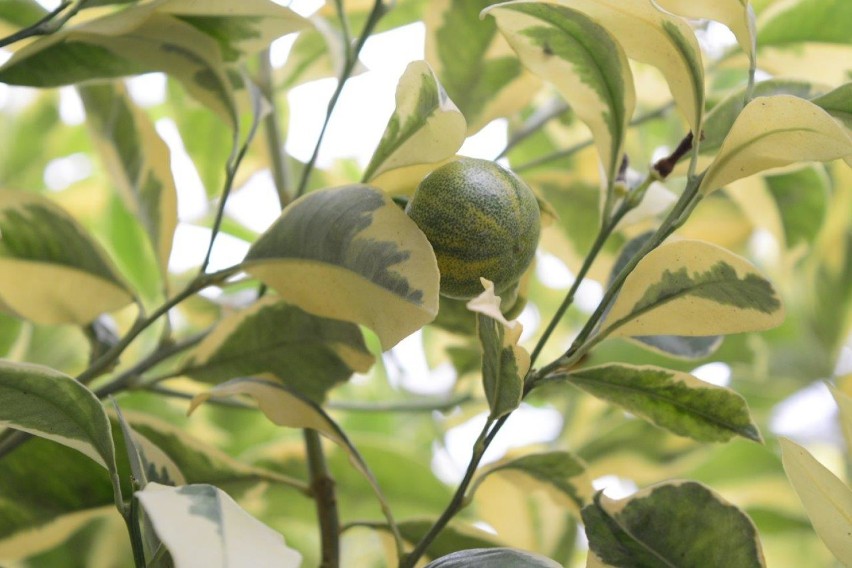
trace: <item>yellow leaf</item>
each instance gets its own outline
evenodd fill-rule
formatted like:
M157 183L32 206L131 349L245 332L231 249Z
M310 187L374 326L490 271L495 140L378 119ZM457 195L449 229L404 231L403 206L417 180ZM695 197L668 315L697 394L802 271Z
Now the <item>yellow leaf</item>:
M852 490L816 460L806 449L785 438L779 438L784 468L791 483L799 496L818 535L839 561L845 565L852 565Z
M765 170L804 161L827 161L852 155L852 135L820 107L806 100L790 95L775 95L755 98L742 110L722 144L716 157L707 170L701 183L700 192L707 194L734 181Z
M708 19L720 22L730 29L734 34L740 46L749 56L753 61L755 49L755 33L753 16L747 0L655 0L658 5L670 12L694 19Z

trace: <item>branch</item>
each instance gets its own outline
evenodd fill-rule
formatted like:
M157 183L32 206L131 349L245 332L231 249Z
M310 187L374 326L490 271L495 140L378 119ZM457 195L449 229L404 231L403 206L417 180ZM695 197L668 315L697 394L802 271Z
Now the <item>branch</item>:
M308 460L311 490L315 500L320 527L321 547L321 559L320 568L338 568L340 564L340 525L334 480L328 469L319 433L311 429L305 429L303 432Z
M27 38L52 34L57 31L84 6L86 0L78 0L76 3L69 0L64 0L57 8L50 12L33 24L5 38L0 39L0 48L7 46ZM62 12L67 12L62 15Z

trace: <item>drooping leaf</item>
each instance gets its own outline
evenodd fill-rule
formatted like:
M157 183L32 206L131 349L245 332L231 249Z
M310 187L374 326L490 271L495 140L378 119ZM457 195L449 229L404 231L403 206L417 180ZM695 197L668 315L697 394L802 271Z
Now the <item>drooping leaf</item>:
M756 529L751 521L742 511L702 485L695 482L683 481L661 484L644 490L626 499L612 500L599 493L593 503L582 511L590 549L606 566L726 566L742 568L759 568L765 565Z
M378 147L364 173L363 180L369 181L386 171L409 165L438 162L454 155L465 140L466 125L464 117L447 95L426 61L415 61L408 65L398 84L396 95L396 108L388 124Z
M507 322L500 309L501 299L495 295L493 283L481 277L485 290L481 295L467 302L467 308L476 314L476 326L482 352L482 369L483 385L490 409L490 419L496 419L515 410L521 404L524 380L530 365L530 354L517 344L524 327L516 320Z
M522 109L535 93L539 83L533 76L525 72L521 64L500 35L493 20L480 18L480 12L495 1L492 0L431 0L423 16L427 31L425 51L426 59L435 71L446 91L465 117L469 134L475 133L495 118L508 116Z
M590 502L594 491L591 478L587 472L585 463L577 457L567 452L546 452L548 453L533 454L500 462L487 470L477 481L471 493L490 476L497 475L509 477L516 486L525 487L529 490L544 487L557 503L566 505L577 512Z
M355 372L367 372L372 365L374 358L367 349L361 331L351 323L314 316L294 306L267 297L245 310L235 312L223 318L195 349L183 372L196 379L215 384L236 377L268 373L312 400L321 401L329 389L348 378Z
M181 82L190 94L213 111L235 130L238 124L232 87L226 75L218 43L189 24L169 15L157 12L155 2L138 5L72 26L33 42L18 51L0 69L0 83L39 87L52 87L99 79L106 79L157 71L165 72Z
M194 0L167 0L156 6L159 12L173 15L214 39L219 45L223 58L230 63L267 48L271 42L285 35L310 27L309 21L290 9L267 0L241 0L238 4L225 0L211 0L201 3Z
M0 309L41 324L59 324L64 323L87 324L103 313L121 308L133 300L133 296L103 250L71 216L46 198L32 192L0 190L0 272L16 277L0 279Z
M716 154L745 104L746 87L736 90L719 102L713 108L706 116L703 128L703 136L699 146L701 154ZM810 82L788 79L780 79L772 78L755 84L753 91L753 97L761 97L785 94L807 99L811 99L816 96L825 93L823 88Z
M286 568L297 568L301 565L302 555L285 544L283 536L251 516L223 491L211 485L201 484L173 487L151 483L135 494L151 520L158 535L169 550L177 568L188 568L196 566L234 566L241 565L264 566L280 566Z
M433 319L438 309L439 272L432 248L421 231L388 196L369 186L353 185L313 192L291 203L276 222L252 245L243 264L244 269L273 288L286 300L313 314L367 325L378 335L384 349L390 348L403 338Z
M852 561L852 505L852 490L819 462L804 448L785 438L779 438L784 469L818 535L833 554L842 564L847 565Z
M77 87L86 110L86 116L92 129L101 156L128 209L139 218L147 233L159 264L162 276L166 276L177 219L177 197L175 183L172 173L170 152L164 141L159 137L147 115L134 105L122 85L102 83Z
M603 0L564 0L562 4L572 7L590 16L614 37L624 49L628 57L658 68L666 79L675 101L693 132L699 132L704 106L704 75L700 47L692 29L683 19L662 11L649 0Z
M734 34L742 50L748 55L752 61L755 57L755 26L749 0L655 0L657 4L666 10L679 15L694 19L708 19L720 22L730 29Z
M113 475L117 471L111 430L107 416L100 402L90 390L72 378L57 371L38 365L0 361L0 424L60 443L81 452L105 468Z
M687 373L650 366L635 366L620 364L607 364L558 375L558 380L563 380L597 397L617 405L632 413L676 434L702 441L715 442L726 441L737 435L760 442L761 437L751 417L745 400L734 391L704 382Z
M621 161L623 141L635 104L635 96L632 77L624 51L603 27L584 14L566 6L535 2L515 2L486 9L484 13L495 17L498 26L525 65L546 80L553 83L578 116L591 130L608 180L612 184Z
M780 324L784 318L784 310L774 289L748 261L720 247L701 241L683 240L663 244L643 258L627 278L616 300L601 326L601 333L623 336L669 335L702 336L764 330Z
M525 551L507 548L492 548L490 549L471 549L459 551L440 558L429 563L425 568L557 568L561 565L546 557Z
M294 391L279 382L264 379L244 378L226 382L196 396L192 401L189 409L190 413L201 404L213 397L224 397L240 395L249 396L257 402L258 407L270 421L280 426L303 429L308 428L318 432L342 448L347 454L352 464L368 481L381 504L385 513L390 514L384 497L371 471L345 433L323 409L313 401Z
M815 104L800 98L788 95L775 95L753 99L740 113L701 182L700 191L707 194L731 182L765 170L798 162L813 161L825 161L852 156L852 135L839 124L825 111Z

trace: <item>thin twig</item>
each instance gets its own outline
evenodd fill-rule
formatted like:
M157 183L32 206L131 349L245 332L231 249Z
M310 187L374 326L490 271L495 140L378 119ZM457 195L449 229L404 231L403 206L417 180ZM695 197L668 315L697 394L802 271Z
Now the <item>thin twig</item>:
M532 169L539 166L568 157L592 145L595 142L590 138L563 150L557 151L523 164L511 167L515 172L519 172ZM674 102L669 103L639 116L638 116L631 121L630 126L637 126L649 121L663 116L674 107Z
M259 68L257 82L260 89L270 106L270 110L264 118L264 130L267 148L270 155L271 165L271 171L281 210L293 199L288 189L290 187L289 170L287 166L281 127L278 114L269 48L260 53L258 57Z
M35 23L12 34L4 38L0 39L0 48L7 46L30 37L48 35L57 31L86 4L84 0L79 0L75 3L69 0L66 0ZM67 12L62 15L62 12Z
M326 131L332 115L345 85L355 68L361 50L378 22L387 10L381 0L375 0L372 10L362 32L353 48L346 47L346 57L344 67L339 78L334 92L328 104L326 115L312 154L304 168L296 192L296 197L300 197L306 191L311 174L315 166Z

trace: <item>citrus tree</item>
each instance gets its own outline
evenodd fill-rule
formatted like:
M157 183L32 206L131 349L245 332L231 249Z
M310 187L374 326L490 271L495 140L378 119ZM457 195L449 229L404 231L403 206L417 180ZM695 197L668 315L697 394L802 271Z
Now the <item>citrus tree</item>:
M308 16L267 0L61 0L49 10L31 0L0 0L0 367L0 561L5 566L530 566L827 566L852 563L852 494L844 481L842 438L852 436L852 385L842 351L852 324L852 91L848 0L584 0L493 2L482 0L334 1ZM401 28L425 31L424 58L410 62L398 80L393 111L368 163L318 161L325 134L350 79L365 72L361 53L372 37ZM336 78L312 156L300 162L284 150L297 108L287 96L311 80ZM778 418L792 394L827 383L839 409L838 437L781 437L795 429ZM281 214L259 234L242 220L238 199L255 173L270 177ZM460 156L461 144L494 125L508 129L506 146L494 156ZM178 215L186 182L173 166L188 156L204 190L199 215ZM128 77L155 72L166 78L166 99L145 107L127 88ZM169 262L183 251L175 235L188 226L206 230L207 242L188 269ZM61 159L83 160L89 169L51 190L45 173ZM453 377L440 393L419 394L399 378L423 356L420 383ZM459 430L472 428L459 472L439 468ZM239 260L219 266L214 254L227 239L244 243ZM84 122L62 121L61 102L71 96L83 105ZM286 61L272 64L270 49L284 35L293 43ZM522 431L533 435L505 452L504 439ZM165 119L185 153L166 143ZM727 372L709 383L708 362Z

